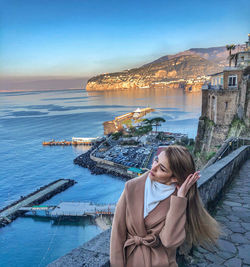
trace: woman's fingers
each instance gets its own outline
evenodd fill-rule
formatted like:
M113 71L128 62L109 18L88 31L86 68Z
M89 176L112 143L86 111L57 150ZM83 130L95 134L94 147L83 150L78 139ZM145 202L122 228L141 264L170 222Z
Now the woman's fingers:
M181 186L177 185L178 193L177 195L182 196L186 196L187 193L192 186L193 185L195 184L200 177L200 172L198 171L193 174L188 175L188 176L185 180Z
M188 184L192 178L193 176L193 174L190 174L186 179L183 184Z
M187 184L189 188L188 187L188 191L190 187L194 184L196 183L194 182L198 182L197 181L200 177L199 171L196 172L190 176L189 174L188 178L185 180L187 180Z

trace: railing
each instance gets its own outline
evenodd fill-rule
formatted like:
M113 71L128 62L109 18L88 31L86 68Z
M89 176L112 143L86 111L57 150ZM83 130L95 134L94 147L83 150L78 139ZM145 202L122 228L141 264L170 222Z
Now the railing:
M244 138L232 137L226 140L225 140L223 144L217 152L215 156L208 161L208 163L202 168L204 169L221 159L228 155L233 151L237 149L242 146L246 145L250 145L250 138Z

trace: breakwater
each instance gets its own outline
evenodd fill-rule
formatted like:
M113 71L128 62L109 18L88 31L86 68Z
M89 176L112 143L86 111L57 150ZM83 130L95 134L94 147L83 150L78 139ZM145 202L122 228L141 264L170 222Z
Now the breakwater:
M25 213L25 211L20 211L19 209L26 206L37 205L38 205L54 196L55 195L65 190L76 183L74 180L68 179L59 179L42 187L41 187L37 190L25 196L21 196L20 199L14 202L0 210L0 227L3 227L10 223L19 216Z
M106 174L122 178L123 179L130 179L132 178L130 174L127 173L123 170L122 169L120 170L116 167L114 165L114 167L102 164L99 163L91 159L91 153L92 153L94 149L91 149L86 152L87 153L82 154L76 158L74 160L74 164L76 164L85 168L87 168L90 170L91 174L99 175L102 174Z

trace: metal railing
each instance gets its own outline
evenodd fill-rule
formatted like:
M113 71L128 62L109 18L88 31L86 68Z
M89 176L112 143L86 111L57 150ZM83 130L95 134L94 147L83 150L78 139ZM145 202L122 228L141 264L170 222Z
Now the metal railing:
M232 137L228 139L224 141L224 142L213 158L211 158L203 168L204 169L221 159L225 157L235 150L242 146L246 145L250 145L250 138Z

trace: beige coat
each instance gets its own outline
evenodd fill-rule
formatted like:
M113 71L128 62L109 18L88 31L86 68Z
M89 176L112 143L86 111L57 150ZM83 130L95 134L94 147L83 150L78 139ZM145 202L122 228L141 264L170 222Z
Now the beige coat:
M111 267L174 267L178 266L176 262L176 248L181 245L185 238L185 230L187 198L177 197L174 192L170 197L160 202L144 219L143 215L144 211L144 193L145 183L148 172L141 176L128 181L125 185L125 188L117 204L113 222L110 244L110 261Z

